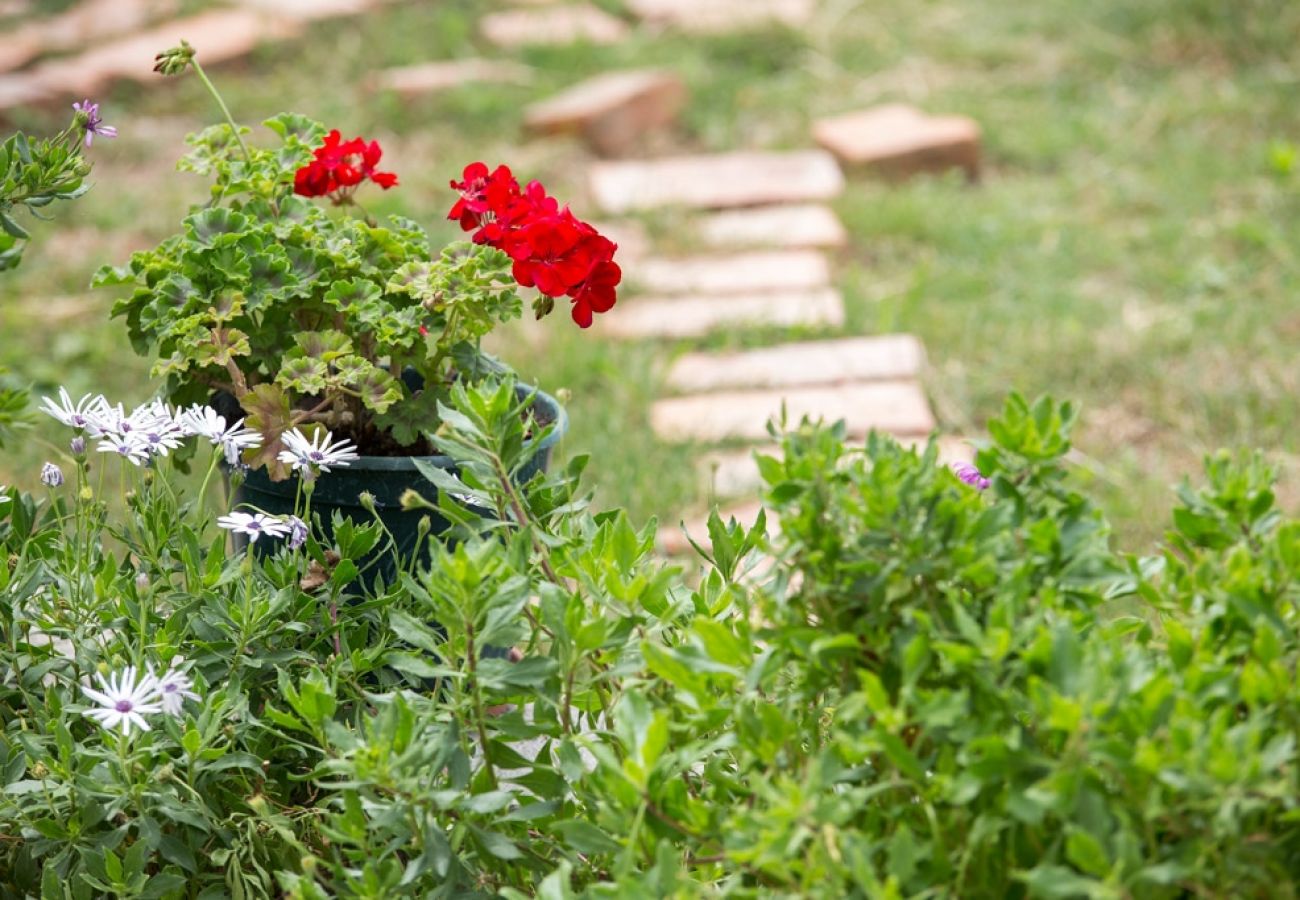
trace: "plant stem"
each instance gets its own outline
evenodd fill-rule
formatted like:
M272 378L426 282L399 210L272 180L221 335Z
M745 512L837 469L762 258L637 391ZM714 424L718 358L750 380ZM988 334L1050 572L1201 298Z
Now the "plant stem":
M251 154L240 133L239 128L222 97L209 79L196 58L191 58L190 64L199 78L215 101L232 129L234 136L242 151L246 161L251 168L253 164Z

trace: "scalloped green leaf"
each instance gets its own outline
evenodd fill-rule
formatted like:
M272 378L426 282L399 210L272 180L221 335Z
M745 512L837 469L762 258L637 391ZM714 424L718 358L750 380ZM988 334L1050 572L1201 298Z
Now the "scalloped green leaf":
M286 388L294 389L306 394L317 394L326 389L326 380L329 373L326 363L319 358L305 357L298 357L285 361L276 377L276 383Z

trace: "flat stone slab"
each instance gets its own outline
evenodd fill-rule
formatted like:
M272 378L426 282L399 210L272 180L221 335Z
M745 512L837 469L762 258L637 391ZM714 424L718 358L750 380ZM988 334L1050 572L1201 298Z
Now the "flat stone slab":
M780 153L749 152L671 157L646 161L610 162L595 164L590 175L591 190L598 205L607 212L614 214L676 206L700 209L752 206L765 204L830 199L842 193L845 179L833 156L821 150Z
M176 0L84 0L61 14L19 24L0 39L0 72L11 71L39 56L73 50L93 45L103 40L132 32L159 17L173 14L177 5Z
M559 45L582 42L597 44L613 44L624 40L630 32L626 23L589 4L574 4L540 8L508 10L487 15L481 21L482 34L490 42L505 49L531 45Z
M662 294L728 294L786 290L802 290L827 286L830 282L830 268L825 257L816 251L786 251L749 253L715 257L646 258L627 273L628 282L650 292Z
M752 448L714 452L705 456L701 464L701 478L714 497L737 497L756 494L764 484L755 458L756 454L778 458L782 455L780 446L771 444ZM975 450L968 442L954 437L940 437L939 442L939 461L946 466L956 462L973 462ZM926 438L903 436L898 439L903 446L924 449Z
M627 7L642 20L700 33L720 33L740 31L774 23L795 27L806 25L811 19L816 7L816 0L626 0Z
M674 73L657 68L610 72L584 81L547 100L532 105L525 111L525 126L535 133L548 134L571 132L580 134L597 152L609 155L624 153L636 147L646 133L666 127L674 121L686 102L687 92L684 81Z
M869 167L887 174L902 175L961 167L971 179L978 177L980 158L980 128L974 120L960 116L931 116L915 108L902 104L890 104L817 121L813 128L814 137L818 144L834 153L844 165Z
M901 435L922 435L934 430L935 422L927 398L916 381L872 382L833 386L801 387L778 390L727 391L658 400L651 408L651 422L656 435L667 441L717 442L732 439L761 440L767 436L766 421L781 414L783 403L789 423L797 423L805 416L830 422L844 419L849 434L859 436L875 430Z
M371 89L393 91L405 99L412 99L477 83L526 83L532 72L529 67L509 61L480 59L479 58L431 62L387 69L377 73L368 82Z
M695 393L734 388L777 388L878 380L899 380L917 377L924 363L924 350L919 340L912 335L892 334L880 336L803 342L740 352L716 353L688 353L673 362L666 379L667 387L679 393Z
M714 213L698 222L696 228L700 241L706 245L719 248L754 247L807 248L823 247L832 248L844 246L848 239L847 231L830 207L818 204L784 204Z
M147 83L166 80L152 70L155 54L166 48L177 46L184 37L197 45L199 63L208 66L248 55L261 41L292 37L300 27L291 20L278 17L269 17L248 9L221 9L170 22L116 41L104 43L75 57L54 60L37 67L32 73L39 83L52 91L92 97L117 78Z
M282 16L305 22L345 16L358 15L377 5L382 0L236 0L237 5L243 6L270 14Z
M841 327L846 319L841 294L829 287L815 290L723 295L693 295L659 298L641 297L622 302L610 313L600 319L598 325L606 336L625 339L670 339L702 336L724 327L732 329L748 327Z

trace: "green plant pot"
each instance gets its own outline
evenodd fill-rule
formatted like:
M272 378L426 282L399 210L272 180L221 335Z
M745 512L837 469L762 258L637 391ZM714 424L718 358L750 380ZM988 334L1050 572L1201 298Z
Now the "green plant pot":
M327 540L332 538L332 522L335 512L358 523L371 522L371 513L361 506L358 498L365 491L374 497L375 513L393 536L396 547L377 551L357 562L363 571L362 580L369 587L381 578L385 584L395 583L401 566L409 563L414 552L421 563L428 563L429 553L427 542L419 547L419 522L424 516L430 519L429 537L444 533L450 524L433 510L403 510L399 499L410 488L434 502L438 491L416 468L416 459L454 473L456 466L451 458L441 455L422 457L363 456L346 467L339 467L318 476L312 496L312 512ZM299 488L298 476L277 482L270 479L264 469L251 470L232 496L234 506L256 509L273 515L293 515ZM555 427L549 435L536 443L532 457L516 476L521 484L548 467L552 449L567 431L567 415L556 399L537 389L520 387L521 396L535 393L534 408L538 421ZM276 542L268 541L253 545L257 552L274 552ZM238 549L244 536L235 534Z

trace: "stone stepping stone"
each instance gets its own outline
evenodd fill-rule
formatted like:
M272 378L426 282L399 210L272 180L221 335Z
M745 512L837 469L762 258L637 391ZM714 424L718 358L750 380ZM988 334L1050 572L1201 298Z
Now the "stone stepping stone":
M893 334L880 336L794 343L747 351L724 353L688 353L672 363L666 379L668 387L680 393L695 393L735 388L779 388L876 380L903 380L917 377L924 363L924 350L919 340L912 335Z
M605 162L593 166L590 177L591 190L598 205L608 213L617 214L675 206L704 209L832 199L844 189L844 177L833 156L820 150L778 153L749 152L671 157L647 161Z
M638 147L647 133L666 127L676 119L687 99L686 85L678 75L658 68L610 72L584 81L547 100L531 105L525 112L525 126L537 134L577 133L599 154L620 155Z
M656 294L729 294L811 289L827 286L830 282L830 270L826 257L814 251L787 251L750 253L716 257L646 258L627 274L631 283Z
M58 15L17 25L0 40L0 72L11 71L42 55L55 54L93 45L101 41L131 32L160 17L173 14L178 0L83 0L77 5Z
M514 62L473 58L457 60L437 61L383 70L372 77L368 83L370 89L393 91L404 99L409 100L477 83L527 83L533 71L528 67Z
M347 16L358 15L377 5L376 0L235 0L237 5L263 12L305 22Z
M980 161L980 128L974 120L960 116L931 116L913 107L902 104L890 104L817 121L813 128L814 139L847 166L859 166L898 176L960 168L972 179L978 177Z
M481 20L481 29L485 39L502 48L513 48L531 45L559 45L584 42L595 44L615 44L625 39L630 31L626 23L589 4L575 4L541 8L508 10L487 15Z
M697 33L723 33L741 31L776 23L796 28L806 25L811 19L816 7L816 0L627 0L626 5L636 16L649 23L670 26Z
M790 291L724 295L692 295L657 298L644 297L621 303L598 323L604 334L612 338L631 339L673 339L703 336L722 328L737 329L747 327L816 327L839 328L844 324L845 313L841 295L831 287L808 291Z
M701 464L702 481L716 497L737 497L756 494L764 484L755 457L755 453L777 458L781 457L781 447L769 444L757 447L711 453L705 456ZM955 437L940 437L939 442L939 461L946 465L958 462L973 462L975 450L968 442ZM926 438L904 436L898 439L903 446L924 449Z
M818 247L831 248L843 247L847 242L848 236L842 223L830 208L819 204L785 204L714 213L699 221L696 228L700 241L707 246L722 248L749 247L810 248Z
M718 442L732 439L759 440L767 437L766 421L781 414L783 403L789 422L796 423L805 416L831 421L845 420L849 435L860 436L873 429L899 435L922 435L934 430L935 421L925 394L916 382L877 381L833 386L796 387L779 390L736 390L665 399L654 402L651 411L651 424L657 436L666 441Z
M245 56L262 41L292 37L300 28L291 20L263 15L248 9L224 9L211 11L170 22L116 41L102 44L75 57L50 61L34 69L32 73L40 85L51 91L92 97L116 79L126 79L144 83L156 83L165 80L152 70L155 54L161 50L178 45L183 37L197 44L200 63L209 66Z

